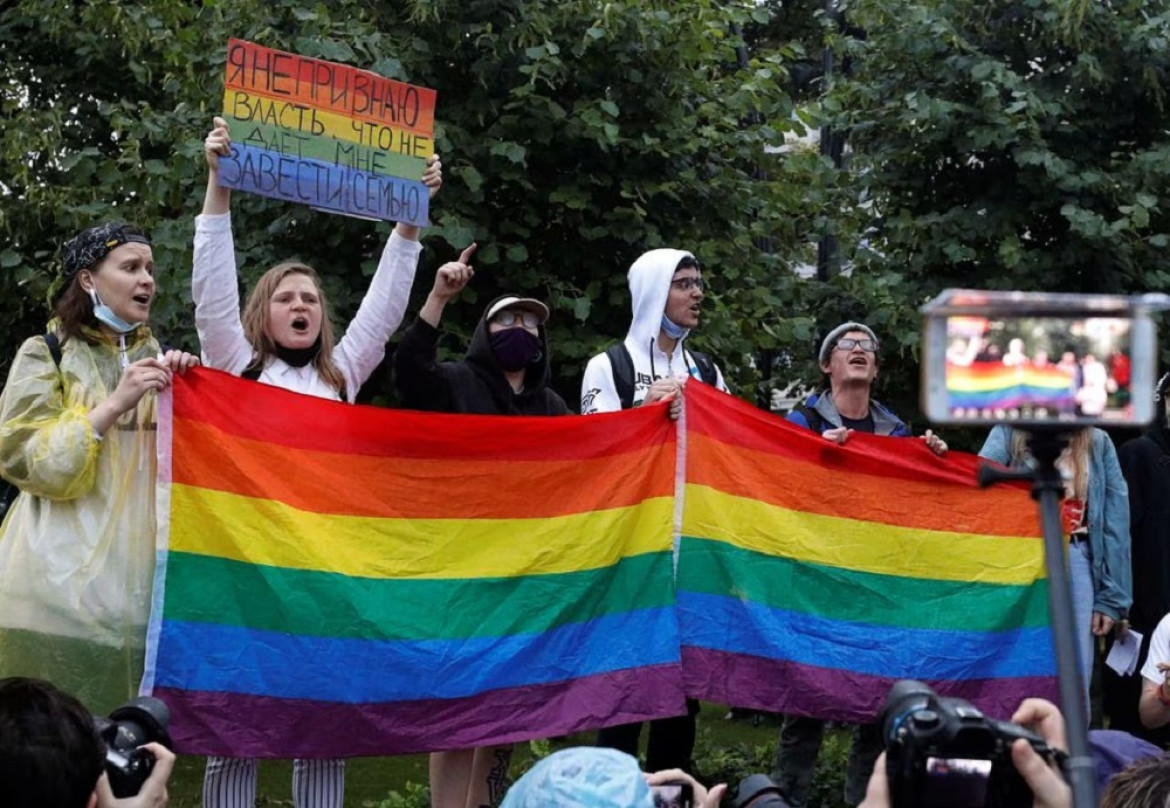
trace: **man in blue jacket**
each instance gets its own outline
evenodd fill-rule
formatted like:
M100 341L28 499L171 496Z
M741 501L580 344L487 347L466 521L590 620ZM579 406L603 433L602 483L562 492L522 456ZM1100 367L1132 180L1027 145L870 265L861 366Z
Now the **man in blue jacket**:
M847 322L831 330L821 344L818 360L827 380L827 388L811 395L788 415L788 420L819 433L826 439L844 445L854 431L897 437L911 437L908 426L883 405L871 397L872 386L877 377L879 341L873 331L861 322ZM792 806L806 805L812 773L823 737L824 722L818 719L792 715L784 717L773 776ZM856 727L849 757L845 787L845 802L857 806L864 798L869 777L882 746L879 729L873 724ZM930 449L940 456L947 452L946 442L928 430L922 438Z

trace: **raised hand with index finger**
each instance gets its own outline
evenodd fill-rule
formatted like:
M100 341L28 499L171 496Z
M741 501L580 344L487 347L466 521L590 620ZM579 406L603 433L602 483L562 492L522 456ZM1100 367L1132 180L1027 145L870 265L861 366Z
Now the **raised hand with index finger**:
M474 271L469 262L476 249L477 245L473 243L463 250L458 260L443 264L437 272L433 289L431 294L445 303L453 298L464 288L474 275Z

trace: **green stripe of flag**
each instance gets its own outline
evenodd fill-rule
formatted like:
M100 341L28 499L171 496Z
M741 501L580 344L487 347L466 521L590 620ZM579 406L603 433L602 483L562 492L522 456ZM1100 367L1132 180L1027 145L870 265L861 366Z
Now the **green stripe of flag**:
M670 553L652 553L626 558L615 565L587 571L519 577L471 579L374 579L250 564L208 556L173 551L168 558L164 619L236 626L287 633L374 640L424 640L540 633L559 626L637 609L667 606L673 603Z

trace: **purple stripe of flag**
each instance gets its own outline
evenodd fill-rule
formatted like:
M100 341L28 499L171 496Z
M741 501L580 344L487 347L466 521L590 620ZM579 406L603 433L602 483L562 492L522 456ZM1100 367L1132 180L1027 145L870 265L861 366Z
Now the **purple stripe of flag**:
M174 719L170 730L178 751L187 754L269 758L274 757L320 758L395 755L449 749L461 749L564 735L612 725L682 714L686 711L679 668L673 664L621 670L562 682L496 690L462 698L364 704L349 704L231 693L157 688L154 694L168 704Z
M688 646L682 648L684 686L689 697L768 711L808 715L810 705L816 705L817 718L862 723L872 721L882 707L895 679L760 657ZM1013 677L1003 678L928 682L940 695L964 698L993 718L1007 720L1025 697L1042 697L1059 704L1057 679L1053 677Z

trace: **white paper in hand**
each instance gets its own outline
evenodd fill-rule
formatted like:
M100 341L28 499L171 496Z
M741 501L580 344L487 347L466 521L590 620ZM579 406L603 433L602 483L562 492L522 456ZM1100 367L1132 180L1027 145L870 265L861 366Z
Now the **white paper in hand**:
M1106 665L1122 676L1132 675L1137 669L1139 661L1139 652L1143 635L1131 628L1123 638L1115 641L1105 661Z

